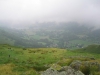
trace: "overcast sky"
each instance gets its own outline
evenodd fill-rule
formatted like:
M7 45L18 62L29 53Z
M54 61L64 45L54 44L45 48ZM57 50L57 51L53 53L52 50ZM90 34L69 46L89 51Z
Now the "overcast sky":
M8 22L12 24L12 25L16 25L22 23L22 22L24 23L28 22L26 23L44 22L66 22L73 21L81 23L86 22L92 22L96 25L99 25L100 19L100 0L0 0L0 21L3 22Z

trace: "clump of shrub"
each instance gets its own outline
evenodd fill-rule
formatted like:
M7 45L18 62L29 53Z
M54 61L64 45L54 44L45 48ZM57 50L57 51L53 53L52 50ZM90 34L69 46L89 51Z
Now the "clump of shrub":
M4 65L0 65L0 75L16 75L14 74L19 75L19 72L14 72L13 69L15 66L14 64L2 64Z
M99 68L98 64L100 63L94 62L90 62L90 60L87 64L85 61L82 65L81 63L80 70L86 75L90 75L88 74L96 75L100 75L100 74L95 74L98 73L99 73Z
M34 65L33 68L37 71L44 71L50 67L46 67L41 65L42 66Z
M67 64L67 66L71 64L73 60L74 59L63 59L58 62L58 64L62 66L66 66Z
M23 48L23 50L28 50L25 48Z
M90 67L89 66L81 65L80 68L81 72L85 74L85 75L89 75L90 73Z
M94 75L100 75L100 72L94 72Z

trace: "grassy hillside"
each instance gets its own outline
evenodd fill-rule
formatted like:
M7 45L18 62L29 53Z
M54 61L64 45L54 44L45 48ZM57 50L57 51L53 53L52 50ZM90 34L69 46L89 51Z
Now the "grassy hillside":
M96 53L100 54L100 45L89 45L88 47L81 49L77 50L79 51L91 53Z
M100 36L100 29L98 29L94 30L94 28L90 26L80 25L78 23L70 22L68 23L61 23L57 25L58 24L52 23L40 23L36 25L34 25L30 27L20 28L21 29L17 28L3 27L0 26L0 44L8 44L16 46L25 47L43 48L61 48L74 49L83 48L89 45L94 44L100 44L100 38L99 40Z
M11 75L15 74L18 75L22 75L25 71L27 74L27 72L32 75L34 74L34 75L36 74L37 75L36 72L36 71L40 71L45 70L49 67L45 67L45 65L47 65L52 64L58 61L59 59L59 58L63 57L63 53L66 51L62 49L50 48L26 48L28 49L24 48L22 48L6 45L0 45L0 71L1 75L7 75L5 74Z
M70 65L71 62L75 60L85 61L92 62L96 62L100 63L100 56L99 54L95 54L83 52L73 51L63 49L53 48L24 48L16 47L5 44L4 45L0 45L0 75L39 75L39 72L42 71L46 70L48 68L53 64L55 63L61 66ZM89 49L88 47L85 49ZM95 59L90 59L93 58ZM83 69L82 70L84 73ZM100 74L99 71L98 73ZM86 69L85 67L84 69Z

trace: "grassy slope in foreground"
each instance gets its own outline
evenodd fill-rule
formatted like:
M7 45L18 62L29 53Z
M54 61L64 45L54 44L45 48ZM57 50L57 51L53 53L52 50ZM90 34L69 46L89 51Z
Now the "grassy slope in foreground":
M81 52L71 51L63 49L51 48L22 48L6 45L0 45L0 74L3 75L23 75L21 74L28 75L38 75L38 72L41 71L45 70L49 67L54 63L57 63L62 66L67 65L69 65L72 61L77 60L85 61L96 62L100 62L100 55L98 54L87 53ZM95 58L95 60L91 60L90 58Z

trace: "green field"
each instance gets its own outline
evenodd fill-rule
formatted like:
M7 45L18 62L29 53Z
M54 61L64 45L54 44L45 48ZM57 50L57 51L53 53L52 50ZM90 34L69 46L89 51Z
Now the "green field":
M76 51L63 49L53 48L26 48L16 47L5 44L4 45L0 45L0 75L40 75L39 72L42 71L46 70L48 68L53 64L57 63L58 65L63 66L69 65L72 61L77 60L79 60L83 62L84 61L92 62L96 62L100 63L100 55L95 53L84 52L80 50L81 51L75 50ZM99 71L96 71L95 75L99 75L100 73ZM96 59L94 60L90 59L92 58Z

